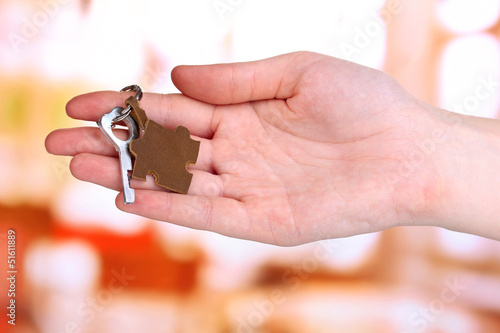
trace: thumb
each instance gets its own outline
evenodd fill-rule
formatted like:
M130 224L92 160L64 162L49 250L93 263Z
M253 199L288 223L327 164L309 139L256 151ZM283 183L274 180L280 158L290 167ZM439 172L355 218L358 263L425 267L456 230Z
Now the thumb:
M321 55L308 52L297 52L257 61L236 63L194 66L179 66L174 68L171 75L174 84L184 95L212 104L232 104L265 99L285 99L293 96L295 88L304 69L312 62L318 59Z

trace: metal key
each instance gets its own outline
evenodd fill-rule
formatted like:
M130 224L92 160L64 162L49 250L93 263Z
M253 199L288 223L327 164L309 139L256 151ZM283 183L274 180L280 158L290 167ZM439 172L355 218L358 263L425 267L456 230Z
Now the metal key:
M129 145L131 141L138 138L140 133L138 125L131 115L124 118L122 120L128 128L129 132L129 136L127 140L123 141L119 139L114 135L113 130L114 125L117 118L123 115L123 107L116 107L110 112L105 114L99 119L98 124L99 127L108 140L112 143L119 155L120 164L124 196L124 204L132 204L135 200L135 194L134 189L130 188L130 178L127 172L132 170L132 161L129 149Z

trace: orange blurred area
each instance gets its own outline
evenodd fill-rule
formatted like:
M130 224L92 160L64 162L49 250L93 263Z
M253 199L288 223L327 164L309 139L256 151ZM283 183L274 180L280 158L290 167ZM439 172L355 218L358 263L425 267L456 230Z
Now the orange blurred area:
M219 0L173 1L53 0L29 1L0 0L0 275L0 332L54 333L65 332L214 332L261 333L328 332L449 333L500 332L500 243L491 240L428 227L401 227L373 234L314 243L292 248L279 248L188 229L124 214L114 207L114 192L74 180L68 169L70 158L49 155L44 148L45 135L57 128L82 125L66 116L65 103L75 95L100 89L117 90L135 82L146 91L176 93L169 74L175 65L251 60L304 49L339 57L388 72L415 96L432 105L465 114L498 118L500 109L500 0L435 0L271 1ZM15 318L10 316L12 303L15 299Z

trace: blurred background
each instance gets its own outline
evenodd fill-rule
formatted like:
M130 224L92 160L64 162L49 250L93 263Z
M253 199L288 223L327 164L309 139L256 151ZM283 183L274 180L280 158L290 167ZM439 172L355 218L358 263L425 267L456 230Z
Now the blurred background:
M83 125L65 116L65 103L74 95L97 90L118 90L129 84L139 83L146 92L177 92L170 80L170 72L175 65L255 60L297 50L310 50L342 58L388 72L414 95L428 103L465 114L497 118L500 110L500 0L330 0L290 1L238 0L143 1L115 0L0 0L0 313L0 331L36 333L91 332L123 332L180 333L201 332L274 333L317 332L462 333L500 331L500 243L483 238L427 227L396 228L378 233L287 248L259 244L143 219L123 213L114 208L114 192L73 179L68 168L70 158L51 156L44 149L44 137L53 129ZM8 267L8 230L16 232L15 265ZM15 300L15 326L8 324L11 300ZM9 292L13 274L15 297Z

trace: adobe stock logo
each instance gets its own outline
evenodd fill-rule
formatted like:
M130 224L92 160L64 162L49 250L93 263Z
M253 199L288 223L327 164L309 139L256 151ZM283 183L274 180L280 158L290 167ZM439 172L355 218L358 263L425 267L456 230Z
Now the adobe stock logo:
M453 105L452 111L463 114L470 115L474 115L475 113L480 107L481 102L487 100L495 94L499 86L499 82L494 79L493 75L489 75L487 78L483 77L479 77L479 83L474 90L474 93L469 95L460 103Z
M10 45L15 52L19 53L21 47L29 43L29 41L37 37L40 32L40 30L47 26L52 18L54 18L59 11L61 6L68 3L73 0L42 0L38 2L40 8L29 18L25 16L21 18L20 34L18 33L10 32L7 37Z
M242 4L243 0L214 0L212 4L213 7L218 16L221 21L225 20L226 16L226 14L231 13L233 12L235 8Z
M118 294L122 293L129 284L129 282L134 280L136 276L127 274L125 267L123 267L120 272L114 269L110 272L113 276L108 282L106 287L97 291L95 297L87 297L86 301L80 303L76 308L76 314L81 320L70 321L66 322L62 332L67 333L82 333L86 331L84 326L95 320L98 314L105 310L113 301Z
M453 137L451 132L449 126L440 126L442 127L428 128L427 132L430 134L428 138L423 138L416 142L416 146L414 150L409 151L406 158L400 161L396 173L389 177L389 184L394 184L403 178L407 178L413 175L424 166L426 159L438 151L439 146L452 139ZM495 96L500 84L491 74L487 77L482 76L478 78L479 82L473 91L468 95L459 103L455 104L451 109L454 113L443 115L443 122L452 126L463 126L467 116L474 116L481 107L483 102Z
M446 279L444 282L444 287L441 291L438 298L432 299L426 307L422 307L412 313L409 318L410 325L415 328L415 332L419 333L426 331L430 324L436 321L438 317L446 311L447 307L456 301L462 295L463 291L467 289L467 286L460 283L459 279L456 276L454 280Z
M254 300L250 306L250 311L237 317L237 322L236 333L254 333L261 332L261 326L271 317L293 296L311 276L315 272L321 269L321 264L327 261L337 250L340 246L335 239L318 242L311 255L306 256L298 263L294 264L281 275L281 283L273 289L269 291L265 298Z
M384 28L390 25L394 17L400 14L403 11L402 0L388 0L385 8L378 11L374 11L370 13L371 19L365 23L363 27L358 26L353 29L354 35L351 42L342 41L339 45L342 52L344 59L351 61L353 60L355 55L361 54L363 50L369 47L375 39L379 38L383 34Z

